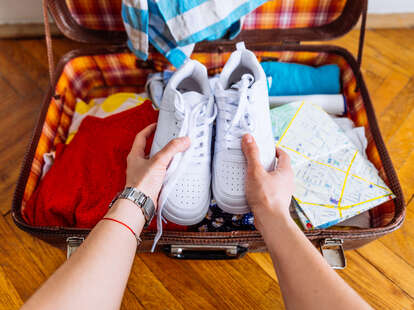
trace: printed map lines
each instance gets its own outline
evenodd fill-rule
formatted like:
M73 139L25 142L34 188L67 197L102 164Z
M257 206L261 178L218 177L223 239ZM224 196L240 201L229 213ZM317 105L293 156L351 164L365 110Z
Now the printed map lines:
M392 192L387 188L377 184L371 182L357 175L350 173L351 168L354 161L358 152L356 151L346 171L337 167L315 160L285 145L282 145L281 143L283 139L304 105L305 102L302 102L287 126L276 145L278 148L279 146L287 150L295 153L303 157L308 160L320 165L333 169L337 170L343 173L345 173L345 177L340 196L339 200L337 205L333 205L308 202L304 202L299 199L294 197L299 203L318 206L328 208L339 209L339 215L342 219L342 210L344 210L363 204L392 195ZM347 183L348 183L349 176L357 178L369 184L388 191L389 192L385 194L377 197L372 198L368 200L345 206L341 206L341 204Z
M345 178L343 183L343 187L342 188L340 197L338 201L338 205L339 215L341 219L342 217L342 215L341 204L348 178L350 170L355 159L357 154L358 154L358 151L356 151L350 163L346 172Z
M340 208L343 210L345 210L359 205L373 201L379 199L392 195L391 191L390 193L389 193L376 197L360 202L353 204L345 206L341 206ZM294 197L297 202L299 203L311 205L324 207L333 209L337 209L338 207L337 205L331 205L316 203L310 202L306 202L302 201L296 197Z
M280 144L282 140L286 134L288 130L299 113L301 109L304 105L305 102L303 101L300 106L295 113L285 130L278 141L276 146L278 147Z

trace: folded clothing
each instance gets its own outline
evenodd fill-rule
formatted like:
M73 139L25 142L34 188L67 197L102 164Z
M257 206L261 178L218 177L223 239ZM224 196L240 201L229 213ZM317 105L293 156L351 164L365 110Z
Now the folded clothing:
M140 105L149 99L147 92L137 94L133 93L120 92L109 96L106 98L96 98L91 100L87 103L80 99L77 99L72 121L68 131L68 136L66 141L67 145L73 138L83 120L88 116L93 116L103 118L110 116L135 107Z
M270 61L268 62L262 62L261 64L267 76L271 78L271 85L269 88L269 96L287 96L292 95L297 96L301 95L324 94L338 94L341 92L340 77L340 68L335 64L326 65L318 67L314 67L301 64Z
M332 94L328 95L318 94L313 95L291 96L269 96L269 102L270 108L272 108L285 104L296 101L305 101L319 106L326 112L332 115L343 115L347 113L346 99L344 95L340 94Z
M226 232L238 230L255 230L254 221L254 217L251 212L244 214L239 214L237 215L228 213L222 210L217 206L216 202L212 199L208 212L205 218L198 224L189 227L189 230L193 231L208 232Z
M87 116L80 125L77 133L70 144L57 144L56 149L56 156L55 161L27 203L24 213L25 219L29 224L37 226L59 226L85 228L92 228L105 214L112 199L125 185L126 158L131 148L136 134L148 125L157 121L158 112L153 109L151 101L147 100L139 106L105 118ZM149 153L152 137L146 145L146 153Z
M171 0L167 1L145 0L122 0L122 19L129 39L127 44L131 51L138 57L147 60L149 42L176 67L180 67L192 53L195 43L205 40L217 40L225 35L232 39L240 32L242 23L240 19L268 0L226 0L225 4L221 1L216 0L190 1Z

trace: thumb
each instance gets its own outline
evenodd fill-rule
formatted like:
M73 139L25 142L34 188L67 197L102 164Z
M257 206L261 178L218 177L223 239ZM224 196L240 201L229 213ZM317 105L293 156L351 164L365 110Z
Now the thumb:
M182 138L177 138L172 140L152 158L155 162L163 166L163 167L167 167L174 156L178 153L187 150L190 145L190 139L187 137L180 137Z
M242 149L247 161L247 162L248 169L251 169L259 167L262 168L262 165L260 161L260 155L259 150L255 141L252 135L248 134L245 134L242 139Z

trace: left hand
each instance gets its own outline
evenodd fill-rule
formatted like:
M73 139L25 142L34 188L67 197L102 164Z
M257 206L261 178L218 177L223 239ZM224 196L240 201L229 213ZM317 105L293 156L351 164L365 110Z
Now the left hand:
M150 197L154 203L156 208L159 193L161 189L168 165L176 153L186 151L190 145L190 139L186 137L177 138L172 140L149 160L145 155L145 149L147 138L156 130L156 123L153 123L145 128L137 134L130 152L127 158L126 186L135 187Z

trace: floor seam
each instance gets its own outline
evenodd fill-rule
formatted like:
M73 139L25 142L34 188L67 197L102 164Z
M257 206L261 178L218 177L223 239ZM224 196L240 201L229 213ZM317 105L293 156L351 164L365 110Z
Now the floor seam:
M414 296L412 296L402 288L392 279L388 276L372 262L358 251L359 250L355 250L355 253L367 262L383 276L397 287L410 299L414 301Z

